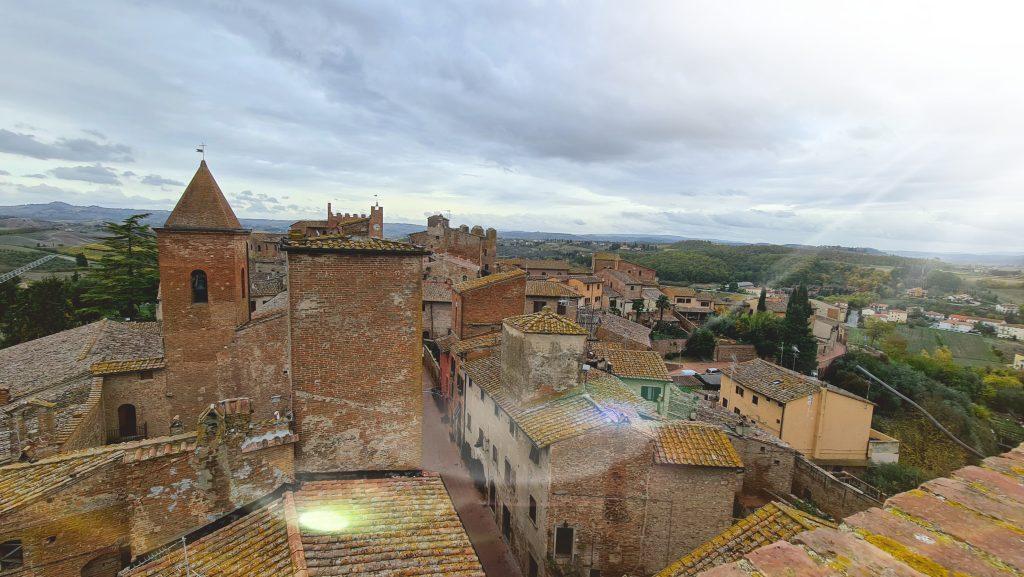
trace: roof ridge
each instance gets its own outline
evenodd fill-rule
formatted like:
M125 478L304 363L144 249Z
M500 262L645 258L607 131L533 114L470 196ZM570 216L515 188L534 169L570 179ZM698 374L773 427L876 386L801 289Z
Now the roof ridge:
M283 493L282 500L290 559L294 570L293 577L309 577L308 568L303 547L302 538L298 522L298 516L294 500L293 491L288 490Z

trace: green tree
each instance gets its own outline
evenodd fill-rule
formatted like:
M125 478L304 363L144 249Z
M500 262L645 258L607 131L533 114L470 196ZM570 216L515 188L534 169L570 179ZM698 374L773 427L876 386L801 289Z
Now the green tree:
M664 313L671 305L669 299L667 295L661 294L656 301L656 306L659 311L659 322L663 321Z
M875 346L878 342L894 332L896 328L894 324L879 320L868 316L864 321L865 332L871 346Z
M763 312L767 311L766 302L766 288L762 287L758 300L756 310L758 312Z
M801 284L793 291L788 302L786 315L783 321L783 333L784 340L781 354L780 363L784 366L803 373L809 373L817 367L817 342L813 334L809 321L813 312L805 285Z
M684 352L688 357L706 360L711 359L714 353L716 342L714 334L709 330L705 328L701 328L694 331L687 341Z
M772 358L778 353L784 331L784 321L773 314L762 310L753 314L740 317L736 322L736 330L738 339L754 346L759 356Z
M645 310L644 299L640 298L632 299L631 307L635 314L637 319Z
M73 317L66 284L64 280L56 276L45 278L31 284L26 288L17 290L14 302L8 307L4 319L4 331L3 346L9 346L52 334L73 327Z
M109 235L101 241L106 247L93 275L96 281L85 297L92 312L109 317L138 318L141 305L155 302L159 280L155 237L149 226L141 223L149 214L139 214L128 217L121 223L106 222L104 228Z
M88 268L88 260L84 253L79 253L75 255L76 265L80 268Z
M889 496L894 494L914 489L932 477L919 468L899 463L887 463L869 467L866 472L865 480L870 484Z

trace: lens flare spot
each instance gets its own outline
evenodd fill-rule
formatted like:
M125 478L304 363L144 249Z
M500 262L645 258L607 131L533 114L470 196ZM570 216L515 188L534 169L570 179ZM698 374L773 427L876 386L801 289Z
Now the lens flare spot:
M340 532L346 530L350 524L350 520L343 514L337 511L327 510L314 510L304 512L299 515L299 521L300 525L313 531L329 533L334 532Z

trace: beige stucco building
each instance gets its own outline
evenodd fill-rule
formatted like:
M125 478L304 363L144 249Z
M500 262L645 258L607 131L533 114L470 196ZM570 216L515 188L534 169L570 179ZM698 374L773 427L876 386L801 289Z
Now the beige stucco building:
M887 456L873 459L891 461L891 445L894 440L871 430L871 422L874 405L868 400L810 377L783 368L761 359L755 359L727 368L723 373L720 396L722 406L750 419L781 439L810 459L824 465L851 466L865 466L872 461L872 443L883 442L887 444Z

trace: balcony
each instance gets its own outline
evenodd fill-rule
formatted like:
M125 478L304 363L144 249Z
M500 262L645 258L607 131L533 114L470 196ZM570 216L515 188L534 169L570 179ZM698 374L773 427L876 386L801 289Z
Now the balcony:
M141 423L132 428L121 427L121 428L108 429L107 434L107 444L111 444L127 442L139 440L147 438L147 423Z

